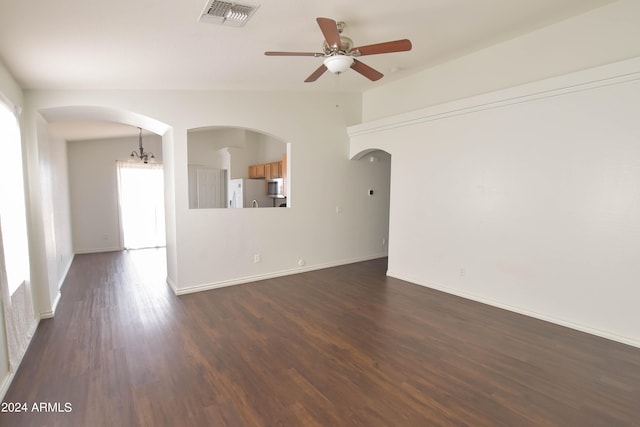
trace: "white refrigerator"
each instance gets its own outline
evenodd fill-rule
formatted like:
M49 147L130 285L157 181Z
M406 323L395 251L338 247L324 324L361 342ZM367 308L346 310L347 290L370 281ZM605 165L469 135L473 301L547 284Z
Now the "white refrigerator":
M228 208L273 207L273 200L266 195L266 184L264 180L260 179L233 179L229 181L228 202Z

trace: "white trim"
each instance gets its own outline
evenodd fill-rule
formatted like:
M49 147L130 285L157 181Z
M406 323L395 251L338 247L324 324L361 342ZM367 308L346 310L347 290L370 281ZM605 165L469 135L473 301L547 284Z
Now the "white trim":
M470 300L478 302L548 322L618 342L640 348L640 342L628 337L597 329L584 325L575 323L562 319L533 311L520 307L511 306L495 300L484 298L448 287L444 285L426 280L422 280L388 270L387 276L401 280L461 297Z
M173 290L174 294L179 295L177 286L169 276L166 277L166 282L170 287Z
M60 289L61 289L65 281L75 256L75 254L72 254L71 258L65 267L64 272L60 279L58 283L58 291L56 297L53 302L51 309L43 312L39 312L40 319L45 319L54 318L56 309L61 297Z
M61 297L61 293L59 292L58 292L50 310L45 311L39 313L40 319L46 319L53 318L55 314L56 309Z
M205 284L191 286L183 288L179 288L167 277L167 282L177 296L182 295L215 289L230 286L244 284L269 279L329 268L386 257L387 253L354 258L338 261L312 265L262 274L227 280Z
M1 386L0 387L0 401L4 401L4 398L12 382L15 375L15 372L9 371L8 372L3 381Z
M78 250L74 251L76 255L77 254L90 254L97 253L110 252L123 251L126 249L123 247L117 246L119 247L108 247L96 249Z
M396 128L411 126L440 119L542 99L603 87L640 80L640 57L635 58L539 81L446 103L359 124L347 128L349 137L353 138L367 134L380 132ZM351 157L357 154L352 152Z

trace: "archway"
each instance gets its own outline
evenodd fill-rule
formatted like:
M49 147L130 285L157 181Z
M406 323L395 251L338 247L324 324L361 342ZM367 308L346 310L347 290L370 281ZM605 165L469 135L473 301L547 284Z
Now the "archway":
M383 235L381 244L386 248L387 254L389 250L389 226L392 213L393 197L391 187L392 157L390 153L385 150L377 148L367 148L353 154L351 158L352 161L360 163L365 167L370 170L373 177L371 186L366 188L371 209L382 210L386 210L386 228L382 233L382 229L375 234L379 235Z
M37 141L40 160L41 165L43 157L49 156L47 144L49 136L48 129L50 124L62 122L100 121L126 125L136 128L140 128L160 136L162 150L164 154L163 169L166 178L164 182L166 228L167 246L166 244L167 281L175 282L177 274L177 263L175 219L175 188L173 152L173 131L170 126L156 119L134 112L110 107L79 105L46 108L38 110L39 116L35 118L38 124L35 137ZM41 203L40 212L46 224L49 218L44 218L51 213L45 211L47 195L46 189L40 188ZM55 230L47 230L47 224L45 227L43 239L45 244L55 239ZM47 184L42 182L47 177L40 177L41 185Z

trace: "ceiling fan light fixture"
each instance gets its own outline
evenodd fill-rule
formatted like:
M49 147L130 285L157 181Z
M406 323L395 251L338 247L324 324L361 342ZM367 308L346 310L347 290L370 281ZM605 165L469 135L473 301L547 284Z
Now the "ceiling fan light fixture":
M339 74L343 73L349 69L352 65L354 61L353 57L346 55L333 55L328 57L324 60L324 64L330 72L335 74Z

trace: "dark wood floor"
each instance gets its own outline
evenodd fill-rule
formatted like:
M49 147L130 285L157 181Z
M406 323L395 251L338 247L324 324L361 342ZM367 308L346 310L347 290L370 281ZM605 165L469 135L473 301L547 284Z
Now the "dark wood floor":
M386 277L384 259L177 297L164 282L161 251L148 250L75 256L55 318L42 321L4 402L26 402L29 413L0 413L0 426L419 426L456 425L481 426L640 426L640 350ZM32 412L33 403L45 402L71 412Z

